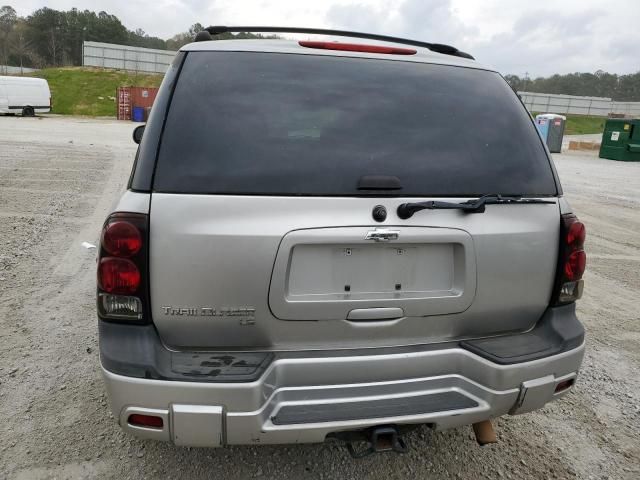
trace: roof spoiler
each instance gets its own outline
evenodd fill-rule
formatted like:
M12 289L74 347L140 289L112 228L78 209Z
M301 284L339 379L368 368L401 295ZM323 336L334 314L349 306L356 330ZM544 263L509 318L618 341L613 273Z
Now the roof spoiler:
M310 34L339 36L368 39L409 45L426 48L433 52L475 60L470 54L463 52L452 46L443 44L425 42L390 36L357 32L339 30L308 28L284 27L250 26L210 26L196 35L195 42L212 40L214 35L236 32L256 32Z

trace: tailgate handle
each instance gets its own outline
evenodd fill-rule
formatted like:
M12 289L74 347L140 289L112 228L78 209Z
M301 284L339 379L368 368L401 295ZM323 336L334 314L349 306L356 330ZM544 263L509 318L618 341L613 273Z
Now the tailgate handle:
M396 319L404 317L404 312L402 308L382 307L384 308L372 308L354 309L350 311L347 317L347 320L357 321L380 320L387 320Z

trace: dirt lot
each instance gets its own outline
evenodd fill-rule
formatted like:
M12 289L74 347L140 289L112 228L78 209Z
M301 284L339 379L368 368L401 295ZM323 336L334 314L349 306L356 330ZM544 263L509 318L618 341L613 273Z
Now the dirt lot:
M496 424L501 443L482 448L475 444L470 427L435 434L422 428L408 438L412 450L404 456L383 455L353 462L342 447L331 445L272 447L238 447L215 450L190 449L135 439L120 432L109 412L99 370L94 297L95 251L80 246L84 240L95 244L106 211L126 182L135 150L130 138L133 124L69 118L28 119L0 117L0 420L0 478L232 478L427 478L583 478L640 479L640 212L640 165L601 160L592 155L556 155L556 162L568 197L588 229L589 262L584 299L579 304L579 312L588 332L588 349L579 383L571 395L535 414L499 419Z

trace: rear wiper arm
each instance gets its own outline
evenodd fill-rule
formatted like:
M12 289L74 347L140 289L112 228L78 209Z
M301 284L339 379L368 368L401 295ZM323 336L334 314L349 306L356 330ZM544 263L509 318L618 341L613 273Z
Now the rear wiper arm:
M520 196L503 196L499 194L487 194L476 199L458 203L438 201L433 201L404 203L399 206L397 210L398 216L402 219L407 219L412 217L415 212L427 209L456 209L461 210L465 213L481 213L485 212L485 206L495 204L555 204L555 201L532 198L523 198Z

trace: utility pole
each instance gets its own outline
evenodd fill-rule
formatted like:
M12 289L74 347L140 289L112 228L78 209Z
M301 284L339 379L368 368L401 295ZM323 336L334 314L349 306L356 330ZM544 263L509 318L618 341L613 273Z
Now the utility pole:
M57 66L56 63L56 53L57 55L56 46L56 40L55 27L54 25L51 29L51 37L50 41L52 53L52 57L53 63L52 61L52 66Z
M23 45L23 41L24 41L22 32L19 32L18 37L19 45L19 49L20 69L20 74L22 77L24 73L23 70L23 49L24 51Z
M80 66L84 66L84 49L85 37L87 28L85 24L82 29L82 39L81 52L81 56L79 64Z

